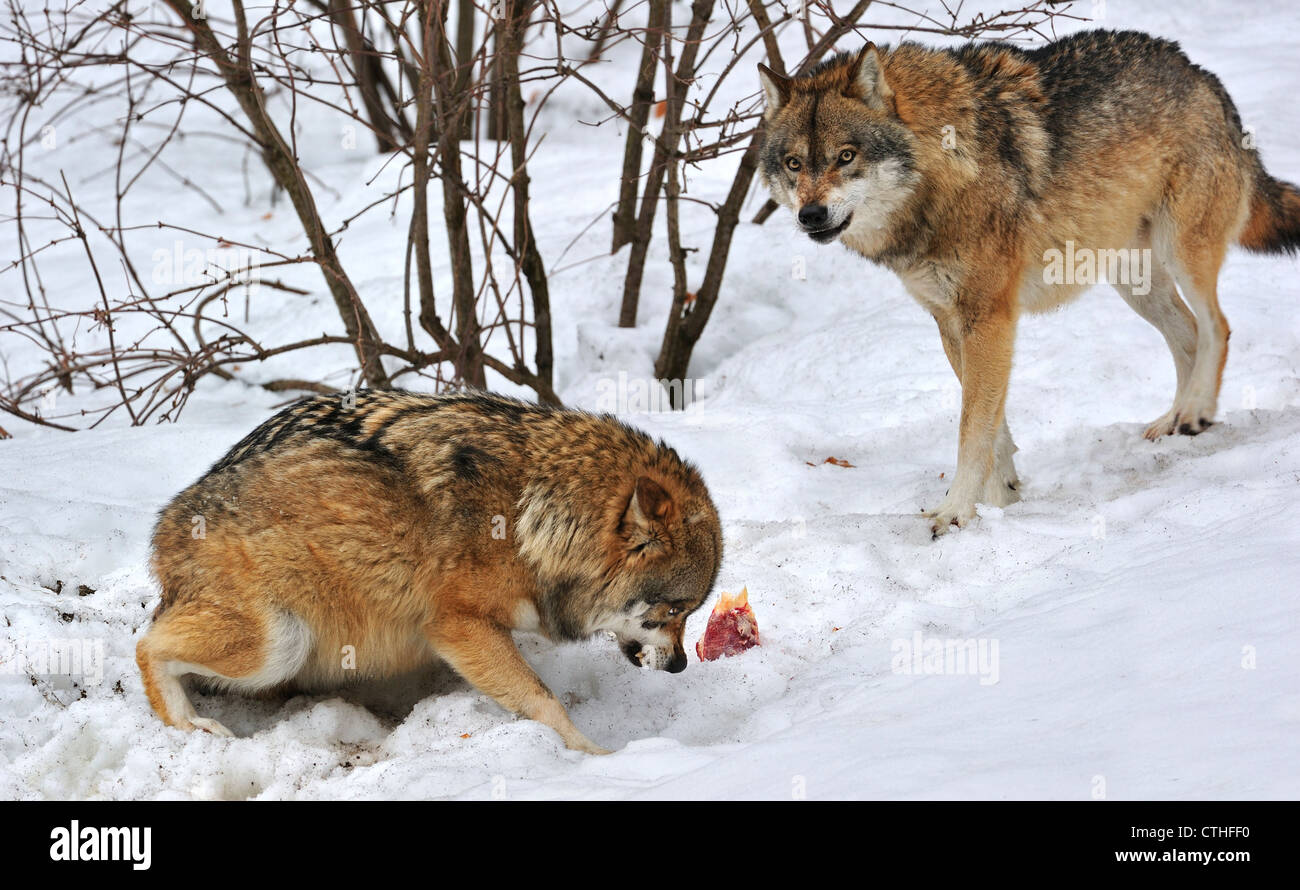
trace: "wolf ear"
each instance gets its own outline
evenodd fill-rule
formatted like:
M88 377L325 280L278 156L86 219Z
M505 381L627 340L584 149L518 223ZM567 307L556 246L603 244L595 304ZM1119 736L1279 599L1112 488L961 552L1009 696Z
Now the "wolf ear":
M779 111L789 100L790 94L790 79L777 74L766 66L761 63L757 65L760 80L765 94L765 102L764 117L767 118Z
M855 66L851 86L853 94L863 99L873 109L883 111L892 109L893 93L886 81L879 53L875 45L869 42L860 52Z
M672 508L672 499L663 487L649 477L641 476L637 480L629 503L623 517L623 529L630 542L639 546L648 543L655 538L655 526L663 524L669 515Z

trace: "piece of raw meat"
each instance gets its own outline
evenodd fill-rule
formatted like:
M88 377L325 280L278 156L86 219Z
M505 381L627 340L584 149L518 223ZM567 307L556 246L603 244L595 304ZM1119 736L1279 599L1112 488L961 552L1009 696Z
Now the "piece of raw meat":
M747 587L735 596L723 593L709 618L704 635L696 644L696 653L702 661L711 661L723 656L733 656L760 643L759 632L754 614L748 603Z

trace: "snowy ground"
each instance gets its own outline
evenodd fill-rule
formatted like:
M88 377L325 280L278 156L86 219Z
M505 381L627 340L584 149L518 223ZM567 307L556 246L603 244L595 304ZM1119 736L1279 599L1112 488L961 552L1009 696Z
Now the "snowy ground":
M154 512L269 412L279 397L232 382L202 387L177 425L64 434L3 421L16 438L0 444L0 647L72 639L103 647L102 677L57 681L0 673L0 798L968 798L1247 798L1300 796L1300 617L1295 606L1300 536L1293 509L1300 483L1300 262L1232 253L1219 286L1233 334L1217 425L1200 437L1144 442L1139 433L1172 399L1173 368L1161 339L1106 287L1021 327L1009 407L1025 501L1002 511L984 508L974 526L932 543L918 511L939 501L955 463L957 390L932 323L892 277L836 247L817 248L780 216L738 230L723 298L695 355L700 398L687 412L630 416L701 466L723 516L727 550L720 589L748 587L765 645L733 659L691 666L680 675L634 671L607 640L560 647L521 635L523 651L591 739L618 752L604 759L568 752L546 727L514 718L456 678L437 671L396 684L273 702L197 696L197 705L243 737L233 740L164 728L148 710L131 656L158 593L144 566ZM1276 176L1300 180L1299 58L1291 40L1300 11L1222 2L1200 10L1112 2L1103 23L1171 36L1226 82ZM609 232L600 224L578 241L553 278L559 392L571 406L595 408L603 381L647 378L661 332L670 280L661 247L649 270L639 328L614 327L625 256L603 257ZM554 258L613 196L621 134L568 126L560 96L532 173L543 250ZM379 219L349 231L342 254L355 265L381 325L397 324L404 224ZM909 674L896 653L920 638L983 642L984 673ZM377 159L318 150L313 170L342 193L325 211L338 220L389 184L366 185ZM271 340L305 323L338 326L316 283L313 297L276 297L254 305L255 319ZM235 201L210 227L288 240L293 224ZM210 190L242 194L238 160L212 165ZM701 194L726 188L733 160L704 169L691 184ZM70 264L54 292L87 293L84 269ZM686 243L707 245L709 217L686 215ZM172 166L205 163L201 144L178 148ZM0 341L10 364L31 359L19 343ZM16 254L9 228L0 233L0 259ZM109 186L91 180L77 186L89 200ZM806 257L807 281L790 276L796 257ZM692 642L704 629L703 611L687 629Z

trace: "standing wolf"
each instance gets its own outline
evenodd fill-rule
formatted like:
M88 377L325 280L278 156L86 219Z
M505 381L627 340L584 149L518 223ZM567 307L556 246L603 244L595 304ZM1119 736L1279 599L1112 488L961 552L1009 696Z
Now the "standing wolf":
M945 352L963 387L957 471L946 497L929 515L935 537L971 520L977 501L1001 507L1018 499L1013 442L1004 419L1018 314L1046 311L1075 296L1097 279L1052 269L1062 255L1154 257L1148 283L1110 279L1123 298L1164 336L1176 365L1177 389L1172 408L1147 428L1146 438L1202 432L1214 419L1230 330L1217 302L1216 280L1226 252L1233 242L1258 252L1295 252L1300 246L1300 191L1267 175L1220 80L1189 61L1176 44L1136 32L1093 31L1075 34L1030 52L994 42L941 51L908 44L839 55L802 77L788 80L759 65L766 101L766 136L759 169L775 200L795 211L800 228L819 244L836 240L898 274L907 290L936 319Z
M686 618L705 601L716 579L723 549L718 516L699 473L668 447L608 417L550 409L486 394L434 396L392 391L308 399L284 410L257 428L163 510L154 537L152 567L162 586L162 601L136 651L146 694L156 714L169 725L231 735L217 720L198 717L179 678L191 673L216 686L246 693L281 688L327 689L354 678L393 676L440 658L504 707L554 728L570 748L604 754L574 726L563 707L530 668L511 639L511 630L533 631L564 642L611 630L632 663L677 672L687 666L682 637Z

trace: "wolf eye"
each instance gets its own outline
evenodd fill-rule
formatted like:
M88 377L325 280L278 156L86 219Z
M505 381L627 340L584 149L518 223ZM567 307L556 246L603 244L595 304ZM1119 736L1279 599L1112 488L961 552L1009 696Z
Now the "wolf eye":
M801 169L801 163L798 158L791 156L786 159L785 163L787 168L791 171L797 171Z
M681 613L681 609L677 607L672 607L668 609L667 614L671 617Z
M846 148L839 153L838 159L840 164L843 165L847 164L853 161L856 156L856 152L852 149L848 149Z

